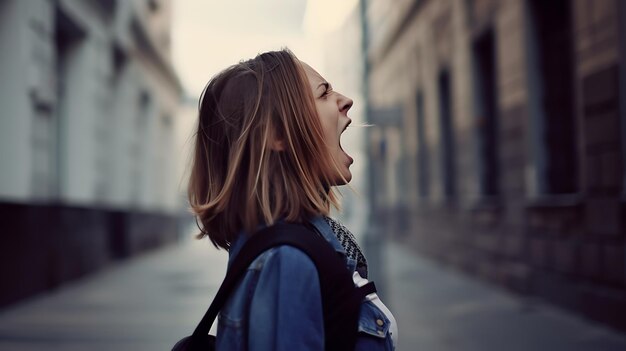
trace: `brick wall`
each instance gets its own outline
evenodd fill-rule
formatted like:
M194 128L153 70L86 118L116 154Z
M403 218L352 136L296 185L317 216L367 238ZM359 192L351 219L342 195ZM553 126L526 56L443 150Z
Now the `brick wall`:
M536 175L540 137L534 134L537 129L532 97L537 91L532 75L532 47L533 15L526 0L423 1L423 2L397 34L388 36L387 50L371 52L372 62L370 103L374 108L400 106L405 114L401 132L403 157L414 164L407 167L407 183L402 185L410 198L405 212L410 214L408 229L398 238L411 243L421 252L469 273L519 292L541 296L558 305L574 310L583 315L626 330L625 207L622 187L624 163L622 129L619 110L619 20L619 1L574 0L570 1L573 44L574 117L576 136L576 156L579 178L579 192L567 194L537 193ZM494 32L497 97L497 159L499 174L498 196L482 196L478 190L479 174L477 158L476 119L473 112L476 103L472 72L472 41L490 27ZM440 149L438 75L444 68L450 72L457 195L452 199L444 199ZM424 102L424 133L430 161L428 172L430 181L429 197L418 197L417 164L418 149L415 97L420 91Z

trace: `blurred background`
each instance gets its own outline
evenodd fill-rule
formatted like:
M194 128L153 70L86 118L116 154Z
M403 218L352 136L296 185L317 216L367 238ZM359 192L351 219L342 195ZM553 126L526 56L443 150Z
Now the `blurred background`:
M195 224L186 207L186 173L199 96L208 79L223 68L264 51L289 47L298 57L318 70L337 90L356 101L350 113L354 125L374 125L347 129L341 144L354 157L352 189L341 187L343 211L335 214L356 234L368 257L371 275L383 299L396 315L400 329L399 350L626 350L626 2L615 0L0 0L0 237L0 350L141 350L166 349L191 332L209 304L223 276L227 252L215 250L207 240L194 240Z

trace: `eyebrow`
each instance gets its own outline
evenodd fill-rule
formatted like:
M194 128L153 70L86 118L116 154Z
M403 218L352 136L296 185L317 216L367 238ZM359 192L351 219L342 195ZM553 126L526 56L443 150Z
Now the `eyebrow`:
M323 82L319 84L316 89L319 89L320 86L324 86L326 90L328 90L330 86L331 85L327 82Z

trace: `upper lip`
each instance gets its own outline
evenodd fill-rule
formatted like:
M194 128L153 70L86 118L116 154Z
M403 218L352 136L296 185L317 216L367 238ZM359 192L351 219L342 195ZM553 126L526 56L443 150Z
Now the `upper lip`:
M348 122L344 127L342 131L342 133L344 132L351 123L353 121L350 119L349 118Z

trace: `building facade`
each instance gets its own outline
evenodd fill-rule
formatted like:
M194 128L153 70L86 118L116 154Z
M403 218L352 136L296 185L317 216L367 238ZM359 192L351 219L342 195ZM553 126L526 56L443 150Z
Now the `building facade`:
M128 1L106 0L45 0L29 1L5 0L0 3L0 74L4 82L0 92L0 151L0 213L2 289L0 293L0 306L32 294L50 288L99 268L114 259L125 257L174 239L180 205L175 150L175 121L182 89L170 62L170 2L166 0L138 0Z
M368 119L376 125L367 140L372 166L373 219L384 222L387 234L412 243L421 252L460 269L519 292L536 295L585 316L626 330L626 171L626 97L626 29L626 6L618 0L435 0L362 1L366 30L366 52L369 111Z

